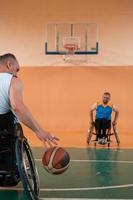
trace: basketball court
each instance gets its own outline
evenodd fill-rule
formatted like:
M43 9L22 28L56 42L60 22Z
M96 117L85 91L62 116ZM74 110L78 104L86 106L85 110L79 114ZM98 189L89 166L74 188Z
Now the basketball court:
M133 199L133 92L133 52L132 48L133 44L133 2L130 0L92 0L55 0L23 1L19 2L15 0L11 1L1 1L0 25L1 29L0 34L0 55L9 52L15 54L21 66L19 76L24 84L24 101L37 121L48 131L60 138L58 146L65 148L68 152L71 158L70 165L67 171L60 175L51 175L43 168L42 159L44 151L44 146L37 138L34 133L23 125L24 133L32 149L39 174L40 180L40 199L49 200L97 200L101 199L105 200L116 200ZM88 146L86 139L89 126L89 110L94 102L101 100L102 94L106 91L111 92L111 100L118 108L120 113L117 125L118 133L120 140L119 147L116 142L114 136L111 136L111 143L109 148L105 145L99 145L95 146L92 141ZM16 187L0 187L0 200L28 200L23 190L23 186L20 182Z
M44 171L41 162L41 154L43 149L37 148L34 151L36 159L37 166L39 170L40 180L41 183L40 196L43 199L105 199L132 199L133 192L132 189L133 185L132 178L133 173L132 172L133 163L132 156L133 151L130 148L129 150L125 149L100 149L88 148L84 149L78 148L67 148L67 149L71 156L71 161L69 170L62 175L51 175ZM10 199L17 200L26 199L23 192L23 187L20 185L16 186L18 187L12 188L1 189L0 196L1 199ZM130 171L130 173L127 172Z

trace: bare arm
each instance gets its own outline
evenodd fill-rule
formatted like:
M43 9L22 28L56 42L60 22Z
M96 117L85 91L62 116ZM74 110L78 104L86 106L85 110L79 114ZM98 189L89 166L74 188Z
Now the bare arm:
M16 114L21 122L32 130L32 131L36 133L37 137L41 140L48 143L50 146L51 144L51 142L55 144L56 144L56 140L58 140L58 138L50 136L52 135L50 134L44 130L42 128L38 123L33 117L29 110L26 106L23 101L23 85L21 81L17 78L14 77L11 82L10 93L10 100L11 106L13 110Z
M96 109L97 107L97 103L93 104L93 105L90 110L89 114L90 118L90 123L92 124L94 121L93 117L93 113Z
M118 108L115 108L117 107L113 105L113 110L115 113L114 119L112 123L114 124L112 125L116 125L119 114L119 112Z

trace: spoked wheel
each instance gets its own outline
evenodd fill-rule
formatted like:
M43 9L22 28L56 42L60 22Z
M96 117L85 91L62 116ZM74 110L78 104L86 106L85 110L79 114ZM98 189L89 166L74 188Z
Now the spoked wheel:
M20 175L21 181L22 181L25 192L28 198L28 200L38 200L39 198L39 178L36 166L35 167L35 162L29 145L26 139L27 138L20 138L16 140L16 146L15 144L16 152L16 157L17 161L18 169Z
M88 132L87 143L90 144L92 136L92 131L90 129Z
M110 147L110 142L108 142L108 147Z
M117 127L113 125L113 129L115 137L117 144L118 146L120 144L120 140L118 136L118 132L116 128Z
M110 134L107 138L107 144L109 148L110 146L111 141L110 138Z
M94 128L94 125L93 125L89 128L88 132L87 143L90 144L93 132Z
M111 139L110 140L111 134L111 129L110 127L107 131L107 146L110 147Z

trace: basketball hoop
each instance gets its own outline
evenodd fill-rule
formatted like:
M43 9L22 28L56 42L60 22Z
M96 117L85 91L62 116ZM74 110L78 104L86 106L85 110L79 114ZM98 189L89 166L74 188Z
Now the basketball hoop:
M78 37L70 36L68 37L64 37L63 40L63 46L62 44L64 51L65 49L65 54L63 55L62 56L64 62L67 63L73 64L76 65L80 65L82 63L86 62L86 55L84 55L80 56L80 55L74 53L80 51L80 46L81 46L80 42L80 38Z
M66 49L66 54L74 54L77 49L78 51L78 45L76 44L65 44L64 47L65 51Z

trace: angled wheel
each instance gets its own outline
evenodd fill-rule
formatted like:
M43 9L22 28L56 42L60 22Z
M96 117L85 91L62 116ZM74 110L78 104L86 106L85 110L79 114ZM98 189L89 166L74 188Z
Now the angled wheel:
M110 127L107 131L107 143L108 147L110 147L111 139L110 140L111 134L111 129Z
M110 147L110 141L108 144L108 147Z
M92 135L92 132L89 130L88 132L87 143L90 144Z
M111 132L111 128L110 127L107 131L107 135L106 133L107 137L107 141L110 141Z
M120 144L120 140L118 136L118 132L116 128L117 127L113 125L113 129L116 141L118 145Z
M29 145L26 139L27 138L18 138L16 141L15 147L16 151L16 157L17 161L18 169L23 186L26 194L28 198L28 200L38 200L39 198L39 179L37 169L35 165L35 162Z
M88 132L87 143L90 144L93 132L94 128L94 125L93 125L89 128Z

